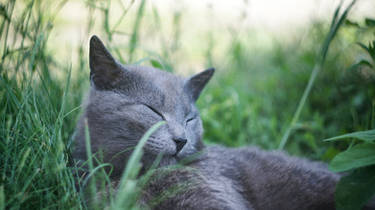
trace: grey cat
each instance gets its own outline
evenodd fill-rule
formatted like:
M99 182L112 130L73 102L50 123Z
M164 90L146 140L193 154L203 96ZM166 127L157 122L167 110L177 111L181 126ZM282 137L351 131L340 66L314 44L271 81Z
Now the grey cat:
M84 119L87 119L92 145L92 152L102 151L104 161L112 164L114 168L112 175L113 180L119 179L131 151L145 132L154 124L163 120L167 122L149 138L144 148L145 153L142 159L144 169L148 168L153 162L158 154L163 154L160 164L160 168L178 163L182 159L193 156L197 157L191 161L184 164L184 168L172 171L165 175L153 180L145 187L142 199L142 203L146 204L170 188L177 184L189 183L188 187L152 206L153 209L243 209L266 210L280 209L284 210L303 209L334 209L334 190L340 176L327 170L323 164L288 156L278 151L268 152L252 147L236 148L227 148L219 146L205 146L202 142L203 131L201 118L195 104L202 90L214 73L214 69L208 69L187 79L154 68L141 66L125 66L117 62L106 49L103 44L97 37L93 36L90 41L90 71L91 87L88 99L84 108L84 112L77 126L75 140L74 158L78 160L86 160L84 125Z

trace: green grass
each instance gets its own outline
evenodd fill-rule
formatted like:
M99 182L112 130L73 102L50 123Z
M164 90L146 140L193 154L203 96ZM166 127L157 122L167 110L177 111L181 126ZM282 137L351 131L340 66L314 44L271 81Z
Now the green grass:
M374 72L365 68L357 69L349 68L354 62L365 55L355 42L365 43L373 38L373 29L358 28L345 23L330 45L330 52L324 56L320 47L330 29L326 21L318 21L301 29L309 32L296 35L296 39L285 41L269 35L269 42L258 41L261 35L248 28L234 29L239 31L216 31L210 28L198 47L194 48L197 54L202 54L207 65L215 67L218 71L198 101L205 130L204 142L233 146L255 145L267 149L277 149L280 145L291 154L319 160L328 161L349 145L350 141L323 142L324 139L346 133L374 128L374 101L375 93ZM0 3L0 148L0 209L86 209L85 196L76 190L75 169L72 163L71 154L72 137L81 102L88 87L87 40L83 41L70 52L61 53L54 32L58 24L58 11L70 2L63 1L53 4L44 4L40 1L13 1ZM169 16L171 24L161 18L166 16L160 13L157 8L148 1L134 2L124 5L120 16L110 17L111 6L115 1L105 3L92 0L86 2L87 17L86 38L94 31L98 31L113 53L122 63L136 62L161 68L168 71L174 71L185 64L193 66L198 63L186 63L194 58L195 54L181 53L187 49L180 45L186 41L182 35L190 27L183 25L184 11L177 11ZM115 209L124 204L131 208L139 208L136 204L137 194L132 193L139 183L135 177L139 167L135 158L133 167L128 168L123 182L124 188L118 196L104 196L100 202L87 202L92 208L100 209L104 207ZM91 165L91 176L104 181L99 185L94 185L86 178L79 183L89 185L92 195L109 183L108 175L103 171L104 163L97 166ZM319 57L324 57L324 69L314 76L313 86L311 85L294 121L293 116L314 68ZM144 35L152 31L160 49L152 50L143 44L148 42ZM287 129L294 129L287 136L288 141L281 141ZM129 17L132 11L137 15ZM150 21L155 28L149 28Z

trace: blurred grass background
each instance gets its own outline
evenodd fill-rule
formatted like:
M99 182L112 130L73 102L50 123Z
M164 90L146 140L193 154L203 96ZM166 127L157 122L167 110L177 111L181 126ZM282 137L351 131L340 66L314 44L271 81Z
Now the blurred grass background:
M72 171L69 166L71 138L80 109L80 105L89 86L88 49L88 39L93 34L99 35L116 58L124 63L136 63L153 66L187 76L211 66L218 70L198 102L205 129L204 142L234 146L254 145L267 149L277 149L296 109L329 29L329 21L339 1L245 1L202 1L192 3L188 1L123 1L117 0L107 1L93 0L81 1L1 0L0 5L0 48L1 54L0 75L0 209L77 209L86 208L82 201L82 197L75 189ZM323 143L322 139L350 132L374 128L374 102L375 86L373 69L364 67L352 69L351 65L368 56L356 43L367 43L374 39L374 31L363 27L366 18L374 18L375 1L364 0L358 2L349 15L350 22L346 22L331 45L327 60L314 85L297 125L293 130L284 149L292 154L318 160L329 161L339 152L347 148L348 142Z

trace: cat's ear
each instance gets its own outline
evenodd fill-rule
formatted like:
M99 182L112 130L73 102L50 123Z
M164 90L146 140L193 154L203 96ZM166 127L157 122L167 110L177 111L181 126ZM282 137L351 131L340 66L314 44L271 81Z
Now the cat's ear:
M208 69L203 71L189 78L185 84L185 89L194 101L196 101L198 98L201 92L214 73L215 69L214 68L210 68Z
M98 37L94 35L90 40L89 58L90 72L90 77L91 81L97 88L102 89L107 89L112 88L115 83L119 80L123 70L121 67L107 50L102 42Z

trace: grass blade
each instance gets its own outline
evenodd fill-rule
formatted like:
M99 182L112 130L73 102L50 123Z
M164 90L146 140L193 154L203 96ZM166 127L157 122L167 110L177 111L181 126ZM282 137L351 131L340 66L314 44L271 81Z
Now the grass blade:
M366 166L373 165L375 164L375 144L370 144L364 143L366 144L359 144L352 147L345 151L340 153L336 156L335 157L330 164L330 169L336 172L340 172Z
M370 143L375 141L375 129L373 130L363 131L355 132L338 136L326 139L323 141L332 141L341 140L349 138L353 138L357 139Z
M149 137L161 126L166 123L163 121L161 121L152 126L143 136L135 148L126 165L126 167L121 179L117 196L115 201L111 208L112 209L121 209L125 206L129 205L129 194L134 194L135 182L131 179L135 179L140 169L140 159L143 153L142 149Z
M305 89L302 97L300 100L296 111L289 126L283 136L280 142L278 149L282 150L285 146L288 140L292 130L293 130L300 117L300 115L306 102L318 74L322 69L324 65L329 48L330 45L333 39L336 35L338 30L343 23L346 18L348 13L354 4L355 4L356 0L353 0L351 4L349 5L336 23L335 21L342 5L337 8L333 18L332 24L330 28L330 31L325 40L322 46L322 49L320 53L321 56L317 59L316 63L313 69L307 85Z

